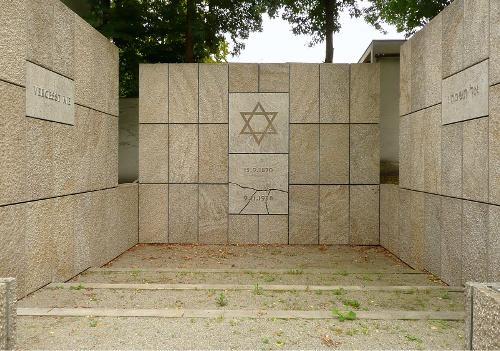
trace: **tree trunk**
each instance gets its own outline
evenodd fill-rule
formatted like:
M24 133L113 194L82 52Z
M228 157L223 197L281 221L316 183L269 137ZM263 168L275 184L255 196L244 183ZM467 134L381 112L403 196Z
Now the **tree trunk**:
M326 19L325 32L326 30L325 36L326 52L325 59L325 63L333 63L333 43L334 21L334 16L335 0L323 0L325 15Z
M193 19L196 9L195 4L195 0L187 0L187 6L186 27L186 31L185 54L185 62L191 63L195 62L194 59L194 51L193 28Z

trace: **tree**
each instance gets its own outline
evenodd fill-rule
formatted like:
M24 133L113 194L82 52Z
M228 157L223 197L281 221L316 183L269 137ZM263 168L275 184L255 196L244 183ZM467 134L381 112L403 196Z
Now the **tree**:
M367 22L373 25L378 29L383 31L383 23L394 25L398 32L404 32L407 38L427 23L453 1L451 0L370 0L371 5L364 10L365 18Z
M341 27L339 20L340 13L347 9L352 17L359 17L362 13L357 4L357 0L306 0L302 1L284 0L272 0L273 7L270 13L271 17L276 17L281 12L281 17L286 20L291 24L293 33L299 35L299 34L310 35L312 38L308 46L312 46L325 41L325 62L331 63L333 59L333 33L339 31Z
M138 64L145 62L151 63L160 62L218 62L225 61L228 54L238 54L244 47L242 40L247 39L251 31L262 31L262 16L268 9L268 0L242 0L238 1L220 0L199 1L191 0L89 0L92 8L91 14L87 20L104 35L110 38L120 50L120 95L129 97L138 95ZM229 41L233 43L231 53L229 49Z

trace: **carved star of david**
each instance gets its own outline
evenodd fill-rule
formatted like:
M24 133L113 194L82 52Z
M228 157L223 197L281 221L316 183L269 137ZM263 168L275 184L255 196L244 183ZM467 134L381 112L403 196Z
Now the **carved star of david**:
M273 124L273 122L279 112L266 112L259 101L251 112L239 112L245 123L243 128L240 133L240 135L251 135L257 144L259 146L263 139L266 135L278 134ZM267 120L267 124L264 130L254 130L251 125L251 120L255 117L263 117Z

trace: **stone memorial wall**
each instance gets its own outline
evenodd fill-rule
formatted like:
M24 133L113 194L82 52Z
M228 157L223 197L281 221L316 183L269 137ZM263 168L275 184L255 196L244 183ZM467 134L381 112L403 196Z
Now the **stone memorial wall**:
M140 66L139 195L140 243L213 243L350 244L379 245L379 161L380 67L375 64L292 64L149 64Z
M400 188L388 185L382 187L381 243L407 263L416 268L423 268L440 277L448 284L459 285L469 281L500 281L500 2L496 0L456 0L401 47L400 143Z
M137 185L118 186L118 49L60 2L55 0L17 0L2 2L0 13L0 241L0 277L16 277L18 296L23 296L51 282L64 281L90 267L104 264L137 242Z

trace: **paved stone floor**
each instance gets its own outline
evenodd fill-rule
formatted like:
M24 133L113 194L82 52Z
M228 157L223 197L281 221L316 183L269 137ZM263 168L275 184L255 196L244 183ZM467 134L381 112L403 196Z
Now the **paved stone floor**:
M19 301L18 344L19 349L309 349L378 349L382 348L405 349L455 349L463 347L464 321L463 288L449 287L432 275L412 269L380 247L316 246L224 246L138 245L103 267L90 269L66 283L53 283Z

